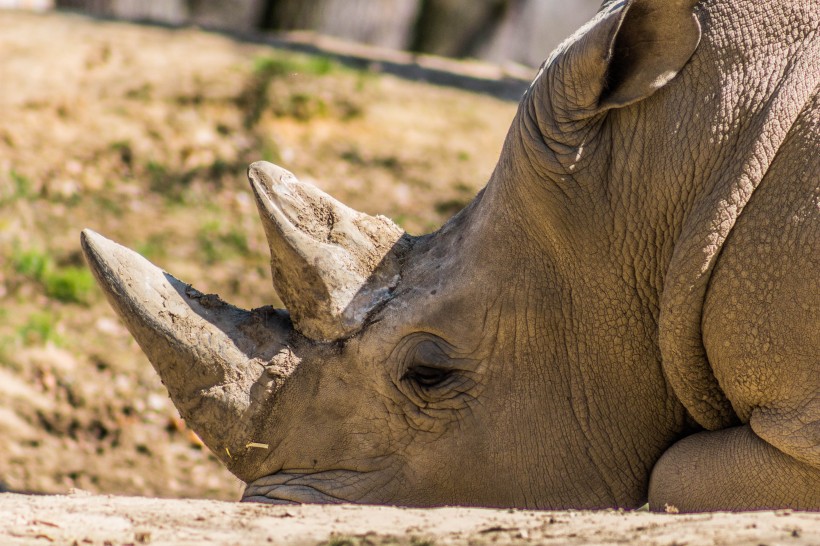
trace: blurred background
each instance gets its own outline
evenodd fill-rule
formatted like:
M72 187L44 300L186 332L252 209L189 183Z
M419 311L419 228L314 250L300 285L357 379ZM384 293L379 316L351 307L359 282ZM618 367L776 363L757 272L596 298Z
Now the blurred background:
M376 46L459 58L470 57L498 63L513 62L536 67L563 37L587 20L600 4L602 0L222 0L0 0L0 7L22 7L38 9L66 9L127 20L151 21L176 25L194 24L209 28L244 33L263 31L306 30Z
M246 165L261 158L277 163L360 211L389 216L412 234L433 231L470 201L489 179L522 93L543 57L596 10L598 0L161 0L1 0L0 25L0 490L58 493L77 488L94 492L171 497L238 498L243 486L220 465L182 421L151 366L97 288L80 252L79 232L87 227L135 250L179 278L243 308L280 304L270 280L268 247L245 178ZM382 55L389 47L515 64L515 71L484 62L452 61L397 51ZM371 45L343 48L326 34ZM307 37L282 32L309 28Z

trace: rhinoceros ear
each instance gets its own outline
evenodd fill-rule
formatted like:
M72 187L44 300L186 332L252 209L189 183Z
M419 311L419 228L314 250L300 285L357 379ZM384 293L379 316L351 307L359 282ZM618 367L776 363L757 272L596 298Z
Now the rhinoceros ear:
M621 22L611 47L604 89L599 101L599 107L620 107L645 98L672 80L688 61L699 44L701 33L699 21L692 11L696 0L633 0L625 6Z
M299 181L288 171L267 162L256 162L249 167L248 174L267 237L271 253L271 266L274 288L285 304L297 329L308 338L320 341L329 341L349 336L360 329L369 312L389 298L399 279L400 258L412 239L386 217L374 217L353 210L313 186Z
M675 77L689 60L699 44L701 33L700 25L693 9L698 0L628 0L605 3L597 17L559 52L556 60L560 65L559 84L567 88L566 97L578 104L564 105L571 110L578 109L586 113L594 113L631 104L648 97Z

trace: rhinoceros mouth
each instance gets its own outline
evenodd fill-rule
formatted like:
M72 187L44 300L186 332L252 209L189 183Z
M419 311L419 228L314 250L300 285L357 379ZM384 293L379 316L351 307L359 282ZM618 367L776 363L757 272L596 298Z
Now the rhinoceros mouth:
M338 504L354 502L362 502L369 498L374 488L372 473L347 470L328 470L330 471L310 472L282 471L258 479L248 483L242 497L242 502L258 502L272 504L300 504L305 503Z

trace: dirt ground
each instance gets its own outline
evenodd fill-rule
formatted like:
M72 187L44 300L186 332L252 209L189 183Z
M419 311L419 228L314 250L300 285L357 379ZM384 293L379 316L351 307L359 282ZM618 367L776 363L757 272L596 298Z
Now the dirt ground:
M820 544L820 515L781 513L681 516L615 512L539 513L462 509L412 510L366 507L268 507L186 498L237 500L243 485L223 468L181 421L151 367L96 288L79 252L79 231L87 226L136 250L187 282L245 308L278 303L270 282L266 244L244 176L246 165L261 158L276 162L361 211L389 215L414 234L434 229L471 199L489 178L516 103L456 89L408 81L379 71L349 68L325 56L308 56L190 29L171 29L93 20L71 15L0 12L0 379L0 492L0 529L1 544L163 544L212 543L447 544L533 543L546 544ZM62 496L75 489L90 493Z
M720 513L684 515L664 515L641 512L583 512L579 511L543 512L460 508L414 509L344 505L270 506L219 501L163 499L84 495L34 497L0 493L0 541L8 545L51 544L150 544L154 545L237 544L297 544L349 546L396 545L426 546L455 544L474 545L517 544L570 545L638 544L644 546L662 545L795 546L820 544L820 520L816 514L776 512L732 514Z

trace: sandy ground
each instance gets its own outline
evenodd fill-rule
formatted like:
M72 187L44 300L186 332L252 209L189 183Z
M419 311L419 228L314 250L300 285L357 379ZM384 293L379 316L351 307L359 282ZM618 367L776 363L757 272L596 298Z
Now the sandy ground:
M283 47L273 48L190 29L169 29L92 20L74 16L0 12L0 378L0 491L31 491L39 494L0 493L0 544L350 544L727 544L820 544L820 515L792 513L673 515L613 512L529 512L447 508L428 510L342 506L265 506L233 503L243 487L203 447L178 416L151 367L90 280L79 253L78 232L88 226L135 249L187 281L247 308L276 302L267 270L266 244L244 178L245 165L260 158L274 160L359 210L390 215L412 233L432 230L471 199L487 180L516 107L515 102L341 66L320 57L295 57ZM364 61L356 66L378 65L399 74L401 61ZM433 81L450 81L447 63L435 63ZM63 495L76 488L92 492Z
M27 496L12 494L0 494L0 542L7 545L40 544L147 544L158 545L233 544L309 544L358 545L407 544L417 546L439 544L541 544L550 545L593 544L688 545L767 545L820 545L820 514L795 513L787 511L733 514L719 513L683 515L652 514L643 512L592 512L578 511L544 512L454 508L420 509L343 505L272 506L199 500L169 500L150 498L103 496L76 493L68 496Z

